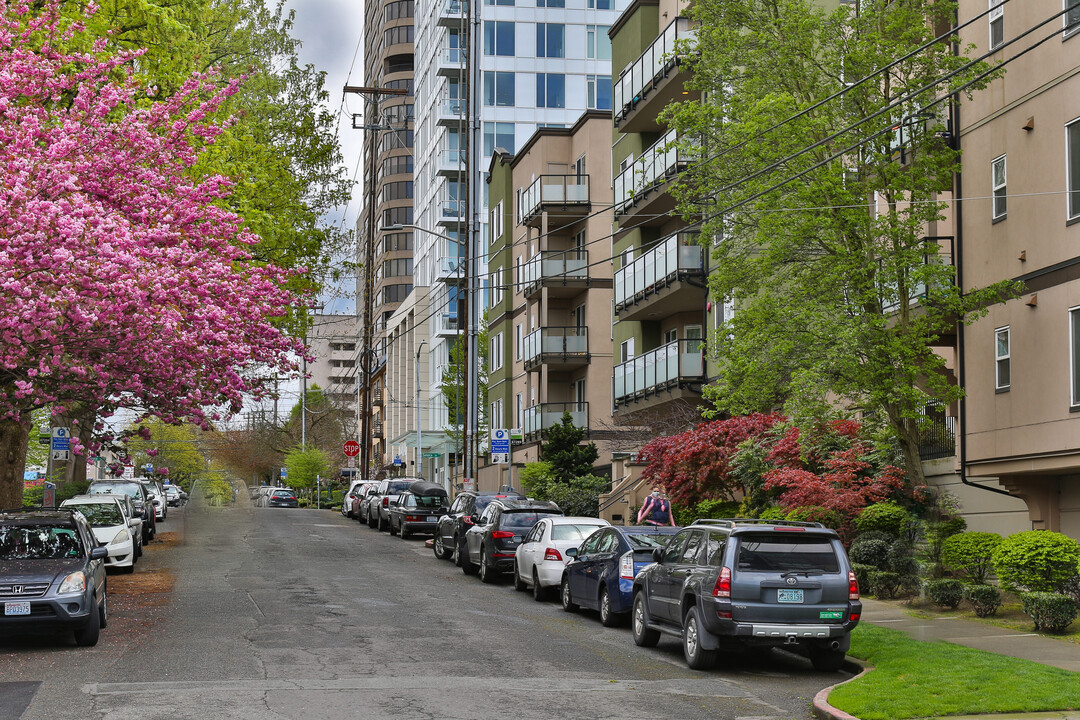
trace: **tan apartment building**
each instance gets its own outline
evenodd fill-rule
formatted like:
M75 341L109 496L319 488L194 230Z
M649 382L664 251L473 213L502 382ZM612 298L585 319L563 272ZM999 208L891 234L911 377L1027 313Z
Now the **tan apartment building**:
M495 489L508 484L520 489L515 469L540 459L540 448L548 430L569 412L575 425L586 428L600 451L599 470L604 471L619 430L612 417L611 382L612 354L612 270L610 256L611 206L609 141L610 112L588 111L570 128L539 128L514 156L498 151L492 159L489 175L489 269L492 294L488 319L489 362L488 395L491 428L521 429L522 443L513 447L509 464L483 466L478 473L478 488Z

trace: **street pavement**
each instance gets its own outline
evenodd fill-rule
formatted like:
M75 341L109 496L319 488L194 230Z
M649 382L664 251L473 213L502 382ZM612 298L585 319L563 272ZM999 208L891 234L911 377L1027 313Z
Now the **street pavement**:
M327 511L240 507L220 509L191 504L180 513L174 509L132 576L110 576L111 619L96 648L77 648L67 636L39 636L0 640L0 719L49 720L92 718L111 720L207 718L516 718L644 718L809 719L814 694L848 675L814 671L805 659L781 651L727 656L714 671L702 673L686 669L679 641L665 637L655 649L636 648L627 628L604 628L593 613L567 614L554 602L537 603L507 583L489 587L434 556L421 539L400 540Z

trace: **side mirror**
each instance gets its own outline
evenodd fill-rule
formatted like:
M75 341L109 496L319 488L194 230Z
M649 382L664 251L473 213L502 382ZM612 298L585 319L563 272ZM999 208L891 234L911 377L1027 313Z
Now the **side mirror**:
M578 555L578 548L569 548L564 553L567 557L576 558Z
M652 554L653 561L658 563L661 562L663 555L663 548L654 548Z
M107 547L99 546L91 549L89 556L91 560L104 559L108 557L108 551Z

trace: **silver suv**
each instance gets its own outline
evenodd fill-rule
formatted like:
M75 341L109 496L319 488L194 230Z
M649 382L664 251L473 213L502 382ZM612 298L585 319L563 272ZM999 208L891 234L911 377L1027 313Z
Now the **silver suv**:
M641 646L656 646L662 633L681 638L687 664L696 670L712 667L721 645L782 646L808 656L816 669L826 671L840 670L850 645L850 631L858 624L862 608L854 573L837 533L817 523L744 519L700 520L676 534L666 547L653 550L654 563L641 570L634 580L631 617L634 642Z

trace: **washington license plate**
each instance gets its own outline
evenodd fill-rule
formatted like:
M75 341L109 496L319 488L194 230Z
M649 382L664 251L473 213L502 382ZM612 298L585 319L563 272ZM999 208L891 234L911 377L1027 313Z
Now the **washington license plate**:
M6 602L5 607L4 616L23 616L30 615L30 602Z
M802 589L779 589L777 599L779 603L804 603L804 593Z

